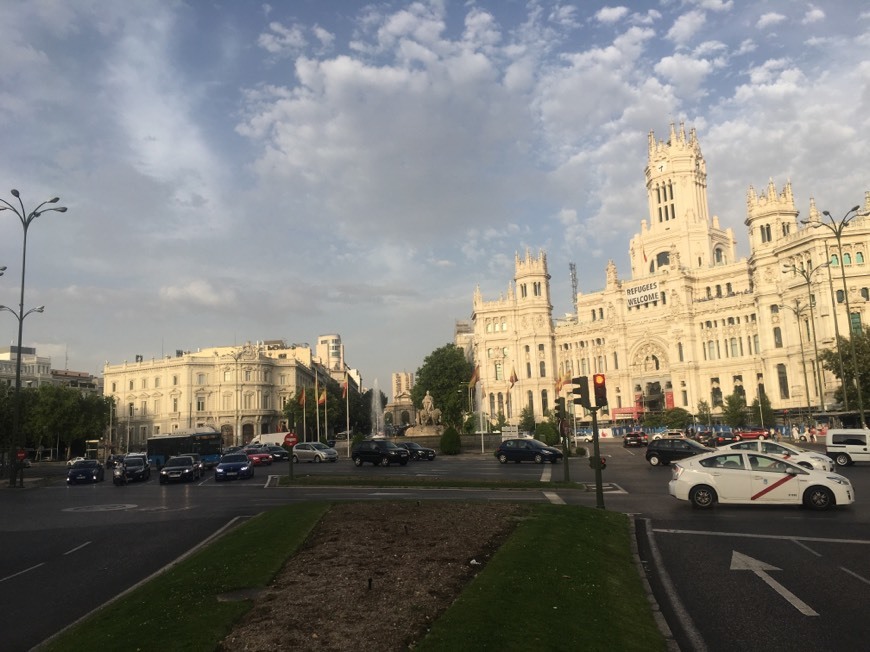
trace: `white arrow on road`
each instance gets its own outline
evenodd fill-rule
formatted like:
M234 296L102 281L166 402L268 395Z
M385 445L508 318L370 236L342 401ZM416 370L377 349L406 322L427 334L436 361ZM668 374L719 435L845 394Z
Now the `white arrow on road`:
M808 616L818 616L819 614L767 574L767 571L779 571L781 569L750 557L736 551L733 551L730 570L748 570L753 572L784 598L801 613Z

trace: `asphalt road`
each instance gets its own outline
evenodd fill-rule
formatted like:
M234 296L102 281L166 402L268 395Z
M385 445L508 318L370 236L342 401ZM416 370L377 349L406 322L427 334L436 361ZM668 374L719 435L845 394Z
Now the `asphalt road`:
M400 499L517 500L561 502L595 507L594 473L585 459L573 458L569 464L570 480L587 485L590 490L550 490L547 481L564 479L564 465L498 464L492 455L466 455L397 467L355 467L345 457L336 464L297 464L294 475L416 476L438 478L542 481L541 490L310 487L274 488L267 474L288 474L287 463L259 470L253 480L216 484L210 479L192 485L160 486L154 474L149 482L114 488L110 480L95 486L65 486L65 467L44 465L28 470L28 489L0 488L2 553L0 557L0 628L3 650L27 650L112 597L143 580L224 527L270 507L293 501L347 499L369 500ZM855 615L870 597L870 465L848 467L844 472L855 483L857 504L822 514L795 507L718 507L700 512L666 494L671 470L646 464L642 449L625 449L617 442L604 441L601 448L609 463L604 473L604 508L635 515L641 559L669 625L683 650L858 649L870 633L864 617ZM55 481L34 481L54 475Z

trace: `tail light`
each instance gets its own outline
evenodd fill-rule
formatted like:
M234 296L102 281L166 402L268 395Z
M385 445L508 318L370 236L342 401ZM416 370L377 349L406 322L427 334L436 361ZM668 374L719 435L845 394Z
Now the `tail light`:
M677 480L685 469L677 463L672 465L672 479Z

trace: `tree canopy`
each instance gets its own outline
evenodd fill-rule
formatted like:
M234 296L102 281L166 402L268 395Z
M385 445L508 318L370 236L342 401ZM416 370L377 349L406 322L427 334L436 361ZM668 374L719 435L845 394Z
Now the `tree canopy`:
M474 371L472 365L466 358L463 350L453 344L448 344L435 350L426 357L416 373L415 384L411 391L412 402L419 409L427 390L432 395L435 407L441 411L441 422L461 428L463 412L469 411L468 400L468 384Z

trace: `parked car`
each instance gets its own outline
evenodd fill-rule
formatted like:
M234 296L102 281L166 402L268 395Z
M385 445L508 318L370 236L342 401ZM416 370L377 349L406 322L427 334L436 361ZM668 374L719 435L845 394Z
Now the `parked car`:
M649 441L648 436L645 432L639 431L632 431L623 435L623 447L634 446L647 446Z
M67 484L90 483L96 483L104 480L104 467L99 461L95 460L80 459L72 464L68 471L67 480Z
M736 442L719 448L722 450L742 450L767 454L777 457L806 468L813 468L823 471L834 471L834 464L830 457L814 451L803 449L790 444L766 441L758 440Z
M707 431L698 434L696 438L698 442L707 447L716 447L732 443L739 441L736 437L734 432L717 432Z
M673 439L680 439L685 438L685 434L679 430L671 429L661 433L654 433L651 438L652 440L656 440L664 438Z
M272 456L268 449L264 449L260 447L246 447L243 452L245 453L255 466L272 465Z
M693 440L687 439L661 439L649 443L645 456L647 461L653 466L666 465L674 461L704 453L711 452L713 449L704 446Z
M573 444L576 446L582 443L592 443L594 438L592 433L578 433L573 436Z
M849 479L835 473L805 468L773 456L739 450L720 450L679 461L674 465L672 478L669 484L669 493L677 499L689 501L697 508L709 508L715 503L754 504L802 504L810 509L823 510L838 505L847 505L854 502L854 491Z
M829 429L825 437L826 453L835 461L838 466L846 466L858 462L865 462L870 461L870 430L860 429Z
M126 481L144 481L150 479L150 468L147 459L144 455L128 455L122 460L118 462L118 466L119 472L122 468L126 477ZM120 478L113 478L116 484L120 482Z
M734 430L733 433L735 441L748 440L763 440L769 438L769 432L766 428L750 426L750 427L739 428Z
M338 452L333 448L328 446L321 442L305 442L294 445L293 449L293 459L294 463L303 462L313 462L317 463L326 462L336 462L338 459Z
M189 456L176 456L168 459L164 465L160 470L159 480L160 484L165 484L171 482L193 482L196 477L197 471L193 458Z
M192 457L194 461L196 468L196 472L197 478L201 478L205 476L206 469L204 461L199 453L185 453L185 455Z
M403 442L396 445L407 449L412 460L427 460L431 461L435 459L436 455L436 451L433 449L424 447L416 442Z
M367 462L377 465L388 466L392 463L397 463L403 466L407 464L410 458L409 452L390 441L385 439L371 439L360 442L353 448L351 456L355 465L359 467Z
M563 458L563 453L557 448L549 446L533 438L518 438L505 440L499 445L494 454L500 463L504 464L510 461L517 463L524 461L531 461L537 463L550 462L554 464Z
M254 467L253 463L245 453L237 452L223 455L214 470L214 480L217 482L228 480L248 478L254 477Z
M67 461L67 467L70 468L77 462L81 461L85 461L86 458L82 457L74 457Z

